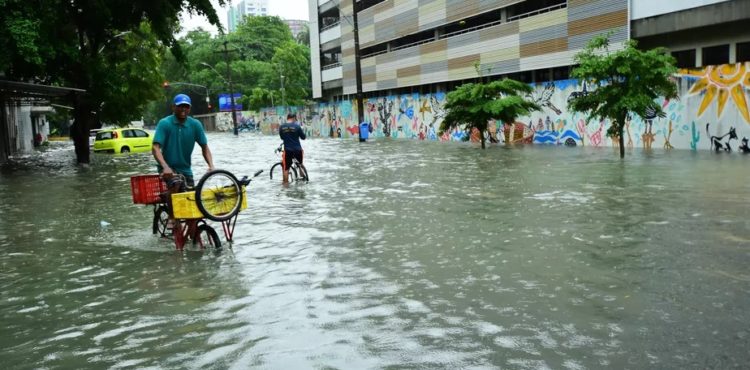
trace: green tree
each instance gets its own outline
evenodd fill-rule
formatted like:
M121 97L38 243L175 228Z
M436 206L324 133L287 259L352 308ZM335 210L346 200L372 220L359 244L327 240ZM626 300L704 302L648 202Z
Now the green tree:
M276 90L272 90L258 87L252 90L250 95L246 97L246 99L242 101L252 110L258 110L261 108L270 106L275 105L275 101L280 101L281 99L280 93Z
M279 79L283 74L284 78L284 94L287 105L301 105L311 98L311 93L310 82L311 78L310 61L310 51L308 47L293 41L288 41L277 48L272 59L272 64L279 74Z
M75 96L73 133L77 162L85 164L89 162L88 133L98 122L124 120L133 112L140 113L140 107L147 103L150 96L158 95L159 84L154 82L154 70L158 70L159 59L152 53L161 46L170 47L179 60L183 56L174 36L179 27L179 13L184 10L206 17L211 23L221 27L218 16L210 2L205 0L116 0L100 1L40 0L36 1L0 0L0 50L0 68L8 79L27 81L33 80L54 85L70 86L86 90L85 94ZM125 78L117 77L116 73L123 73ZM223 6L227 0L218 0Z
M593 91L572 100L569 104L569 109L587 114L587 122L593 119L609 119L611 124L606 135L619 139L620 157L624 158L624 139L623 132L627 116L631 113L644 118L647 110L653 110L659 116L665 116L660 104L655 101L660 97L669 99L677 97L677 87L671 76L676 72L675 61L663 47L644 51L637 49L637 43L634 39L626 41L623 49L612 52L609 48L609 35L594 37L584 50L575 56L575 62L580 65L574 69L571 75L590 86L596 86Z
M282 45L288 41L294 40L288 26L281 18L274 16L247 16L240 23L235 31L227 35L227 40L235 47L239 48L240 54L238 58L261 61L270 61L273 57L278 46Z
M309 25L304 25L302 29L297 35L294 39L299 43L308 47L310 46L310 34Z
M142 115L142 107L148 102L160 97L161 93L159 87L162 77L158 67L161 63L164 49L151 31L149 24L143 22L138 30L120 34L121 36L113 40L102 48L100 53L104 59L102 63L103 70L98 75L104 82L101 87L97 85L100 103L96 118L99 122L95 126L105 123L121 126L127 125L131 121L140 119Z
M533 111L540 110L539 106L523 97L531 93L532 89L530 85L511 79L504 79L485 83L470 83L462 85L447 94L445 106L447 113L440 127L441 132L462 126L469 132L474 128L479 129L481 140L481 148L485 148L484 134L487 130L488 121L492 119L498 119L505 123L513 123L517 117L527 115Z

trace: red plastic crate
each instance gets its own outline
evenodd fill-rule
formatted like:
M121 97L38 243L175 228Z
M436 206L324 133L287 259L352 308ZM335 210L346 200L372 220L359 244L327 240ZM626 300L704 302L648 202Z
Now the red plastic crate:
M131 177L131 187L133 203L138 204L152 204L161 202L159 194L167 190L165 182L161 179L159 175L139 175Z

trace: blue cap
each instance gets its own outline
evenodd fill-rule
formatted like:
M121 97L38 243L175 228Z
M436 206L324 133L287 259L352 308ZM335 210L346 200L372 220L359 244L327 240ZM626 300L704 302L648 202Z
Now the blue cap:
M190 106L191 106L191 100L189 96L185 94L179 94L174 97L174 102L173 100L175 106L186 104Z

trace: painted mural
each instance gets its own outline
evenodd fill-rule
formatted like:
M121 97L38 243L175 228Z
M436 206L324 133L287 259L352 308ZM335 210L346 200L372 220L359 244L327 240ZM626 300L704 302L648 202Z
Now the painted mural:
M645 117L632 117L626 122L624 144L629 148L651 148L705 150L729 152L749 152L748 143L750 136L750 62L707 67L699 70L681 70L674 78L679 87L679 99L659 101L666 113L666 117L659 117L653 112ZM488 143L530 143L544 145L615 147L619 145L618 138L606 137L609 121L591 121L587 124L585 115L568 111L567 104L570 99L587 94L594 88L576 80L562 80L548 83L534 85L535 91L528 97L542 106L542 110L512 123L491 122L486 138ZM414 93L373 98L364 102L365 119L373 124L375 139L384 138L438 141L479 141L479 134L458 129L440 134L439 129L445 114L445 93L423 94ZM321 104L306 108L294 108L305 123L305 128L312 137L353 138L358 136L356 101L345 100ZM281 117L276 110L262 110L265 121L277 124ZM264 131L273 132L269 123Z

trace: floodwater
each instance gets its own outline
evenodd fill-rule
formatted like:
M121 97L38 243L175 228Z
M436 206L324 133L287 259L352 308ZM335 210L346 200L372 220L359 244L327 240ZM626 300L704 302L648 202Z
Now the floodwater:
M311 182L285 186L263 174L249 186L249 208L239 215L234 244L222 252L175 251L172 241L151 235L151 207L131 204L129 176L154 171L150 155L95 155L91 169L75 169L70 144L55 144L43 153L20 159L0 174L0 362L5 369L71 368L396 369L595 369L606 368L713 369L746 368L750 362L750 212L749 157L733 153L634 150L622 163L613 149L550 147L491 147L483 151L471 144L383 140L365 143L315 138L304 143ZM271 167L279 138L252 134L210 134L216 166L243 175ZM199 175L206 169L197 149L193 165Z

